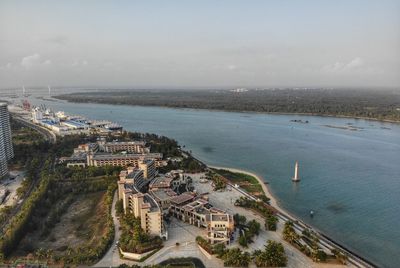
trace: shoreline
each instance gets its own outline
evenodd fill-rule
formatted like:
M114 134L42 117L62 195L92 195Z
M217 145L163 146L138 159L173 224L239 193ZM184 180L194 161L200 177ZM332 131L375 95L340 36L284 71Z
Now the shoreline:
M284 215L290 216L290 220L294 220L300 222L304 225L317 231L319 232L317 233L322 233L322 232L315 228L310 226L294 215L279 205L279 201L273 194L270 188L268 182L268 186L264 181L262 176L250 171L245 170L236 168L225 167L206 165L207 167L212 168L219 169L223 169L236 173L242 173L247 175L252 176L258 181L262 188L265 194L270 200L270 205L275 208L278 212Z
M347 253L349 257L353 258L353 262L349 260L349 263L356 265L365 265L360 267L378 267L377 265L366 259L359 254L349 249L345 246L339 243L334 239L326 235L318 229L302 221L299 217L295 216L286 210L281 207L278 202L278 199L274 196L269 188L265 183L262 176L250 171L245 170L236 168L224 167L218 166L206 165L207 168L222 169L237 173L241 173L252 176L257 179L268 198L270 198L270 205L273 207L281 214L279 218L282 220L282 217L294 222L300 225L301 227L310 229L320 235L320 240L325 239L324 243L328 242L332 246L340 249Z
M214 111L218 112L239 113L245 113L279 115L315 116L320 117L337 118L350 119L371 121L383 123L400 124L400 120L382 119L365 117L345 115L326 114L310 113L301 113L279 112L270 112L256 111L234 110L226 110L218 109L202 108L184 107L180 107L157 105L142 105L122 104L102 102L90 101L73 101L66 99L61 98L57 98L57 95L51 98L61 101L65 101L69 103L80 104L99 104L120 106L143 107L154 107L174 109L181 110L189 109L194 110Z

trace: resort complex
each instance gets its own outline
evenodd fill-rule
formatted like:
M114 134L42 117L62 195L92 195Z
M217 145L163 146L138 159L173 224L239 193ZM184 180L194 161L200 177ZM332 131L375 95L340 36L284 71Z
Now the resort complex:
M140 218L142 227L149 235L157 235L165 239L169 238L164 221L164 217L171 216L195 226L199 228L203 228L207 230L207 240L212 244L220 242L227 244L231 241L231 236L234 231L234 227L233 216L220 209L214 208L207 200L207 195L198 195L194 192L187 191L180 193L181 188L184 184L186 190L191 187L191 177L183 175L183 171L171 171L167 174L160 174L156 176L156 172L151 172L152 175L146 177L142 175L150 169L145 165L140 165L137 167L129 167L125 170L121 171L118 183L118 191L119 199L123 201L123 208L126 213L131 213Z

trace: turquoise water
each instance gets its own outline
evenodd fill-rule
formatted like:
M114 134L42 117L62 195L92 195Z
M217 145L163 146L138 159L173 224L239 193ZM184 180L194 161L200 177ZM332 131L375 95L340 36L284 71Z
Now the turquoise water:
M46 103L47 106L70 113L80 114L92 119L106 119L120 123L128 130L161 134L176 139L196 156L208 164L241 168L261 174L269 182L272 191L279 201L280 205L307 223L322 231L335 240L382 267L399 267L400 260L400 125L361 120L309 116L275 115L248 113L235 113L185 109L175 109L152 107L136 107L95 104L79 104L33 100L33 104ZM295 185L291 182L295 160L299 160L301 182ZM323 125L346 126L350 124L360 129L356 131L328 127ZM309 124L293 123L292 119L309 120ZM311 219L308 214L311 209L315 211L315 216Z

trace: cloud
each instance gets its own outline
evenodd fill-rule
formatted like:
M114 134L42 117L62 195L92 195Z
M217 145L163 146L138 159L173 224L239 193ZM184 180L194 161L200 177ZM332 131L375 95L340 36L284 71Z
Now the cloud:
M42 60L42 58L40 54L36 53L35 54L24 57L21 61L21 66L27 69L30 69L35 66L44 65L51 65L52 63L52 61L50 59Z
M356 57L350 61L346 63L347 62L337 62L333 64L323 66L322 70L326 72L336 73L341 72L345 72L359 70L361 67L366 66L362 58Z
M228 64L227 69L232 71L237 69L238 67L235 65L229 65Z
M69 40L67 36L62 35L59 35L46 39L47 42L59 45L65 45L67 44Z
M28 69L32 67L34 65L39 63L41 58L41 56L37 53L35 53L35 54L22 58L21 64L24 68Z
M87 60L74 60L74 62L70 65L74 67L85 66L89 64Z

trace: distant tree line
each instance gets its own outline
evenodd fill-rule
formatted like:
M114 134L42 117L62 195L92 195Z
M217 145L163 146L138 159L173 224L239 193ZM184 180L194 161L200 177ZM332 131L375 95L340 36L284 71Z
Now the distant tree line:
M287 89L263 90L251 90L239 93L226 90L141 90L74 93L57 96L57 98L74 102L88 102L112 104L171 107L182 108L188 108L209 109L231 111L249 111L254 112L307 114L345 116L370 118L380 120L387 120L400 121L400 90L378 88L376 89Z

